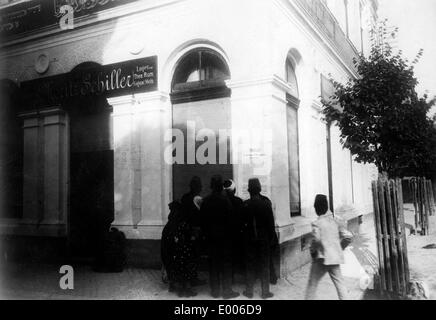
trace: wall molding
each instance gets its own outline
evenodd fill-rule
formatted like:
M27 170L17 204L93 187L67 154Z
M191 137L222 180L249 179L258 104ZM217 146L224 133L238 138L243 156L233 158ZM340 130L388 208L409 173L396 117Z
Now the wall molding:
M289 20L298 25L299 29L305 34L308 35L315 47L322 48L322 50L326 55L329 59L333 59L348 75L352 77L357 78L357 73L349 67L347 63L343 60L337 51L333 46L311 21L306 18L306 15L298 6L293 0L275 0L274 2L277 6L285 15Z
M75 20L75 29L65 32L56 27L48 29L36 30L34 34L29 35L3 43L0 47L3 51L0 55L0 59L7 58L57 46L94 37L112 32L115 27L126 28L139 23L143 22L142 13L168 6L177 3L183 2L187 0L160 0L150 4L145 1L134 2L110 9L105 10L96 14L91 14L90 16L80 17Z

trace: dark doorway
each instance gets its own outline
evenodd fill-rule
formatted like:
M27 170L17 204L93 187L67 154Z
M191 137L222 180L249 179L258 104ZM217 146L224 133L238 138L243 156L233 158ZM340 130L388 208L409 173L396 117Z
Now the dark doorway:
M112 135L111 109L107 104L106 99L96 98L89 98L72 104L69 109L70 123L70 200L69 237L71 254L76 257L96 257L105 235L114 219L114 157Z
M0 80L0 218L22 218L23 186L23 126L22 121L18 116L17 111L20 104L19 99L20 93L16 84L9 80Z

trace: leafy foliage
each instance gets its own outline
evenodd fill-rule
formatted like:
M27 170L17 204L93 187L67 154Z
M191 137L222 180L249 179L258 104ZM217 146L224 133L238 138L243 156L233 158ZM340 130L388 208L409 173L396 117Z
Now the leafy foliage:
M430 109L435 103L435 99L429 100L427 96L419 97L416 91L418 82L414 75L414 66L423 54L422 49L411 63L403 57L401 51L394 53L390 43L396 36L398 29L388 32L385 19L380 25L376 33L372 34L372 45L370 54L367 58L362 54L354 61L359 77L355 79L350 79L345 85L332 80L336 92L329 101L323 101L325 118L329 122L336 122L340 129L341 135L341 142L345 148L349 149L358 163L374 163L381 173L385 172L392 177L400 177L408 175L427 176L432 174L433 167L436 162L436 131L433 120L427 116Z

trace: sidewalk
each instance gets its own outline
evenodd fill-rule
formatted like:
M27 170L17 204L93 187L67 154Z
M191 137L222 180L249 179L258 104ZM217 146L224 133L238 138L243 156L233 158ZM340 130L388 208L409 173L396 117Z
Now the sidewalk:
M411 280L414 281L421 281L426 284L430 293L430 300L436 300L436 216L432 216L430 219L430 233L432 234L426 236L414 235L409 236L407 240L409 265ZM406 219L412 226L414 223L413 211L410 209L406 211Z
M178 298L176 294L168 292L167 287L162 281L160 270L140 269L127 268L123 273L107 274L95 273L87 266L74 266L74 290L61 290L59 286L60 275L59 271L60 265L45 265L7 264L0 273L0 299L103 299L182 300L187 298ZM345 252L345 264L341 266L352 300L371 299L376 299L366 291L361 289L360 282L366 270L377 263L377 255L373 221L367 218L361 227L361 233ZM426 237L414 236L408 237L409 259L412 278L425 281L432 292L431 298L436 298L436 249L428 250L421 248L436 241L436 235ZM310 265L306 265L290 274L287 279L280 279L277 285L270 288L275 295L273 300L299 300L304 299L305 290L309 275ZM337 300L337 295L335 289L329 277L325 276L320 284L318 292L318 299L327 300ZM198 295L191 300L211 300L208 284L197 288ZM233 289L241 293L244 289L240 276ZM259 284L256 284L255 299L259 299ZM201 273L200 278L207 279L207 273ZM234 300L247 300L242 296Z
M96 273L86 266L74 266L74 290L61 290L59 286L60 277L59 270L60 266L52 265L41 265L11 264L1 273L0 286L0 299L40 299L44 300L53 299L129 299L156 300L179 299L176 294L168 292L167 287L161 280L161 274L159 270L141 269L135 269L129 268L121 273L108 274ZM302 268L292 273L288 279L279 279L277 286L271 286L271 290L274 294L273 300L303 300L309 274L310 264ZM336 290L327 275L320 284L318 298L324 300L337 299ZM359 287L359 278L346 276L346 284L350 291L350 299L361 299L364 293ZM211 299L208 285L196 287L198 294L193 300L207 300ZM351 251L347 251L348 269L359 267L353 259ZM233 289L241 293L245 290L241 277L237 277L237 283ZM260 283L255 286L255 299L259 299ZM207 279L207 273L200 273L201 279ZM247 300L242 296L234 300Z
M15 264L10 272L2 272L0 299L40 299L44 300L55 299L129 299L156 300L179 299L176 294L168 292L167 287L161 280L161 274L159 270L141 269L126 269L123 273L107 274L95 273L89 268L82 266L74 268L74 290L61 290L59 286L60 276L58 266L50 265L19 265ZM271 290L275 295L273 300L299 300L303 299L309 273L310 264L296 271L286 280L280 279L277 285L271 286ZM336 291L327 275L321 283L319 289L319 299L337 299ZM359 289L358 279L347 278L346 283L350 291L350 299L362 299L363 291ZM192 300L211 300L208 285L197 287L198 295ZM244 285L239 280L233 289L241 293L244 289ZM255 292L255 299L259 299L259 284L257 284ZM199 276L206 280L207 274L203 273ZM246 300L242 296L234 300Z

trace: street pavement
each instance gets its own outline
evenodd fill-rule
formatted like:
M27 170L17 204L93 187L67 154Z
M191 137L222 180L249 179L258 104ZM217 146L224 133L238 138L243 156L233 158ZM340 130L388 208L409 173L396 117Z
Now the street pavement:
M2 272L1 288L0 297L4 299L40 299L44 300L55 299L129 299L152 300L179 300L188 298L178 298L176 294L168 292L167 285L162 282L160 270L127 268L123 273L96 273L86 266L80 266L74 267L74 290L61 290L58 282L62 276L59 272L60 266L50 265L36 265L14 264L9 266L12 270ZM304 293L308 278L310 265L307 265L291 274L288 279L280 279L277 285L271 286L271 290L274 294L273 300L304 300ZM325 277L320 284L319 291L319 299L337 299L335 289L329 278ZM346 282L350 290L351 299L360 299L363 293L358 286L358 279L347 278ZM207 284L196 288L198 295L188 299L197 300L206 300L213 299L209 294L209 288ZM241 294L244 289L241 277L237 277L237 282L233 288ZM254 299L260 299L260 283L257 282ZM206 279L207 273L201 273L199 277ZM234 300L247 300L242 295Z
M40 299L44 300L55 299L128 299L151 300L183 300L189 298L179 298L176 294L168 292L167 285L162 282L160 270L129 268L120 273L94 273L90 267L79 265L74 267L74 290L61 290L59 283L62 274L58 273L61 266L49 264L19 264L10 262L3 265L0 275L0 299ZM377 266L377 255L373 220L366 218L360 228L360 234L345 252L345 264L341 266L351 300L378 299L377 295L371 290L366 290L371 287L369 274ZM412 279L425 282L430 290L432 299L436 299L436 274L434 267L436 263L436 249L423 249L423 247L436 243L436 234L424 237L416 235L408 236L408 243L409 261ZM303 300L309 275L310 264L291 273L287 279L280 279L277 285L270 287L274 295L273 300ZM335 289L329 277L325 276L322 280L318 289L318 300L337 300L337 295ZM210 296L207 284L196 288L198 295L189 300L205 300L214 299ZM244 288L242 276L237 276L234 289L242 294ZM257 282L254 299L260 299L260 283ZM201 273L200 278L207 279L207 273ZM234 300L247 300L242 295ZM410 216L412 212L405 212Z

